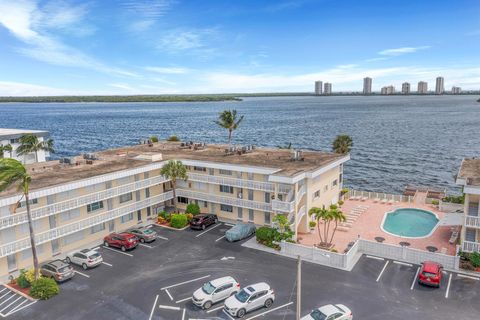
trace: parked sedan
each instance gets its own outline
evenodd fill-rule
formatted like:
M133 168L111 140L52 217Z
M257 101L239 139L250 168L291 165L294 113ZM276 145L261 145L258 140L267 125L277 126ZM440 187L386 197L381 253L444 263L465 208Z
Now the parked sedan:
M418 283L430 286L440 287L442 276L443 266L437 262L427 261L422 263L421 269L418 276Z
M213 214L200 214L193 217L190 223L190 228L193 229L200 229L204 230L207 227L213 224L216 224L218 221L217 215Z
M128 233L113 233L109 235L107 235L104 239L104 246L106 247L110 247L108 246L119 248L123 251L134 249L138 244L138 239L135 235Z
M224 300L240 291L240 284L233 278L229 276L228 276L210 281L206 283L199 289L195 291L192 297L192 302L199 307L206 309L209 309L213 304Z
M149 228L141 227L137 228L133 228L127 231L129 233L134 235L138 238L141 243L145 243L145 242L149 243L155 241L157 237L157 233L153 230Z
M72 263L81 266L85 270L92 268L99 265L103 262L103 258L98 252L88 249L84 249L79 251L73 252L68 254L66 258L67 263Z
M74 275L74 271L72 267L68 264L61 260L57 259L43 264L40 268L40 274L45 277L52 278L58 282L62 282L72 278Z
M236 294L232 296L225 301L224 310L232 316L242 318L247 313L254 310L264 307L269 308L273 303L275 299L274 291L270 287L267 283L262 282L248 286Z
M350 309L344 305L340 304L334 305L330 304L321 307L312 311L309 315L302 317L301 320L352 320L353 316Z
M225 235L227 240L231 242L236 241L238 241L249 237L255 233L256 229L255 225L251 223L238 223L230 229L226 231Z

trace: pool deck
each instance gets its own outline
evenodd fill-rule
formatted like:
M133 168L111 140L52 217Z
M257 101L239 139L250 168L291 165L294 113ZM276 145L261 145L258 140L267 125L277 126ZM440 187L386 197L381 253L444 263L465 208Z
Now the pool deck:
M434 206L416 203L398 202L391 204L375 202L371 199L363 200L346 200L341 210L346 214L361 206L367 208L358 217L346 231L337 230L333 240L334 248L342 253L350 241L354 241L359 237L363 239L371 240L375 241L375 237L381 237L385 238L385 243L398 245L400 242L405 241L411 243L410 247L422 250L426 250L426 246L433 246L437 248L439 253L445 248L448 255L455 255L455 244L450 244L449 242L451 235L451 226L438 226L432 234L424 238L410 238L397 236L384 232L381 227L385 213L400 208L413 208L426 210L435 213L440 220L447 214L438 210ZM299 243L306 245L313 245L319 242L317 228L311 233L301 233L298 235L299 239Z

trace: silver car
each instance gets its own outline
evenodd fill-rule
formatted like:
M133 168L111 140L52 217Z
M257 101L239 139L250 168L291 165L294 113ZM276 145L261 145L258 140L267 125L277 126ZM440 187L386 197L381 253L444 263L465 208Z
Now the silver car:
M153 230L149 228L144 227L141 227L137 228L133 228L128 230L127 232L134 235L138 238L141 243L143 243L148 242L146 243L153 242L157 237L157 233Z
M232 316L242 318L247 312L264 307L269 308L273 303L275 299L274 291L270 288L271 287L267 284L263 282L251 285L244 288L239 292L236 295L232 296L225 301L224 310Z
M43 264L40 268L40 274L45 277L54 279L58 282L62 282L72 278L74 275L74 271L72 267L68 264L61 260L54 260Z
M88 249L84 249L82 250L73 252L68 254L66 258L67 263L75 264L81 266L85 270L100 265L103 261L101 254L95 251Z
M224 300L240 291L240 285L233 277L227 276L221 278L210 281L204 284L202 287L195 291L192 297L192 302L197 306L205 309L209 309L213 304Z

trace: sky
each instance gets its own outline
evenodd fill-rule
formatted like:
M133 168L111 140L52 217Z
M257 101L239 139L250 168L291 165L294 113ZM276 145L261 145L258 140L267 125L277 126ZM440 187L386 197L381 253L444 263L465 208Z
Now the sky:
M446 89L454 85L467 89L480 90L480 0L406 0L402 1L384 0L279 0L275 1L247 0L228 1L136 0L48 0L0 0L0 96L118 94L248 93L253 92L313 92L315 79L333 83L333 91L361 91L363 77L373 77L373 90L378 91L384 85L395 85L399 91L402 82L409 81L415 90L417 81L427 81L432 90L436 76L444 76Z

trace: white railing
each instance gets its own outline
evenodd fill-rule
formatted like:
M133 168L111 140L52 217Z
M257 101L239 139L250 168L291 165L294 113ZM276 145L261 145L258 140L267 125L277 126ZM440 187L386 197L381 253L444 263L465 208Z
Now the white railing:
M354 197L361 198L373 199L381 201L385 199L386 200L391 201L406 202L410 203L414 201L412 196L406 196L399 194L390 194L386 193L372 192L357 190L349 190L349 191L345 196L346 200L347 199Z
M471 216L467 215L465 217L465 226L468 227L480 228L480 217L475 216Z
M114 188L108 189L72 199L56 203L35 209L31 211L32 219L35 220L62 212L74 209L80 207L127 193L142 189L168 181L162 176L157 176L155 177L127 184ZM28 222L27 216L26 212L20 213L1 218L0 219L0 230L16 225Z
M35 234L35 240L37 245L72 234L79 231L84 230L99 224L122 216L171 199L173 198L173 192L170 191L165 193L142 200L135 203L114 209L88 218L42 232ZM30 248L30 238L23 238L23 239L0 246L0 257L5 256Z
M306 189L305 185L306 184L302 185L298 192L296 199L297 203L298 204L301 200L304 195L305 195L306 191Z
M480 244L479 242L463 241L462 246L462 251L467 252L480 252Z
M247 180L225 177L208 175L204 174L190 173L188 175L188 180L208 183L222 185L232 186L241 188L245 188L264 191L270 192L274 192L275 185L271 183L252 180Z
M292 190L293 192L293 186L291 185L279 184L278 187L278 192L281 193L287 194L291 192Z
M184 189L176 189L176 195L188 198L216 203L235 206L249 209L272 212L272 208L271 204L267 203L241 199L231 197L219 196L200 192L192 191Z
M289 213L294 211L295 205L295 201L290 202L286 202L278 200L272 200L272 203L271 210L276 211Z
M299 210L297 214L298 218L297 216L297 221L300 221L302 217L306 214L306 210L305 206L302 206Z

